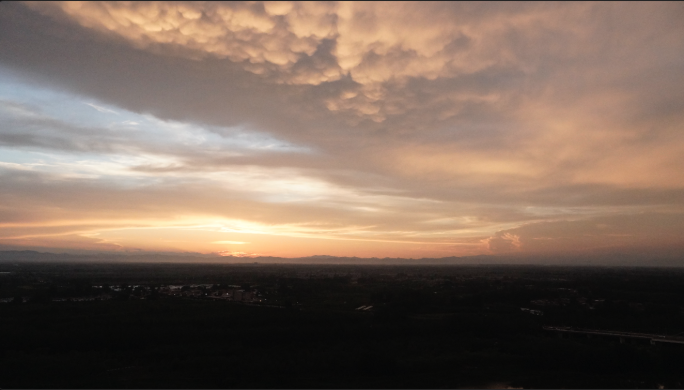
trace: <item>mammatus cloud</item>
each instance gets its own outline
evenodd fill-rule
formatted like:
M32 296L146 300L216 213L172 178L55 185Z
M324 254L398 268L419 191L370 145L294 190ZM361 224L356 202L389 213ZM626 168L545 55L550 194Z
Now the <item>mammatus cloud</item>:
M529 4L503 5L342 3L103 3L59 2L28 4L39 12L64 17L95 32L125 40L131 46L165 56L188 57L200 62L213 58L230 60L246 71L257 74L262 84L282 83L311 88L310 94L325 92L315 104L328 115L314 114L310 119L323 122L335 117L346 127L358 127L374 134L386 132L395 136L417 136L419 141L395 146L384 159L403 174L420 175L440 170L450 174L517 175L530 177L549 176L566 167L577 167L565 180L582 183L591 182L646 185L681 182L681 174L663 171L664 167L680 164L681 132L672 121L681 120L681 114L657 112L682 96L662 75L672 62L671 53L683 48L682 31L666 13L681 14L680 6L648 6L644 4ZM507 144L513 151L490 153L482 160L481 149L491 142ZM611 15L621 15L620 25L606 25ZM640 119L633 115L651 105L655 112L643 112ZM669 148L661 141L676 138ZM647 136L657 145L640 142ZM616 169L616 165L629 165L629 169ZM651 171L663 172L655 178ZM606 143L615 147L605 151Z
M388 116L401 115L407 102L391 98L392 89L403 86L412 79L443 80L473 75L496 68L529 75L544 66L543 57L561 59L589 53L595 49L591 41L603 26L585 23L588 14L612 11L604 5L521 4L510 6L479 6L464 4L431 4L407 3L397 4L336 2L188 3L141 2L133 3L107 2L55 2L48 5L27 3L38 12L67 17L84 27L123 39L135 47L166 55L187 57L202 60L208 58L228 59L249 72L264 76L265 82L315 86L348 77L354 81L353 86L340 90L324 102L328 110L348 112L378 122L384 121ZM454 108L440 112L441 117L456 115L464 103L493 103L506 101L507 91L462 90L458 88L434 97ZM553 31L553 43L559 47L550 49L549 31ZM578 25L583 25L585 31L578 31Z
M318 253L416 257L487 253L533 253L616 247L681 247L676 222L682 219L684 194L684 84L680 75L684 67L684 7L678 3L298 3L55 2L47 3L1 4L0 21L0 169L0 183L0 240L3 244L65 241L64 247L76 246L303 255Z

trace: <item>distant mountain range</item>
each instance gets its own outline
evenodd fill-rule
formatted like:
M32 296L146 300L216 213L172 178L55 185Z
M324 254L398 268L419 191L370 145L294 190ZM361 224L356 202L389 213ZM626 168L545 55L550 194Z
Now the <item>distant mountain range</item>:
M52 253L29 250L0 251L0 263L24 262L43 263L176 263L251 264L331 264L386 265L463 265L528 264L532 265L629 266L684 267L684 257L639 253L585 253L558 255L526 255L522 254L506 255L483 255L459 257L427 258L414 259L404 258L379 258L341 257L322 255L294 258L288 258L264 256L254 257L240 257L211 255L195 253L151 253L117 254L107 253L85 254Z

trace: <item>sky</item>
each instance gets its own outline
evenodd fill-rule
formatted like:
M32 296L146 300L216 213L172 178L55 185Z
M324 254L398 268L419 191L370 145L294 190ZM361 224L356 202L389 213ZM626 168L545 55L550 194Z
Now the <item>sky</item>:
M421 258L502 254L653 253L684 257L684 2L509 3L237 2L224 3L148 2L1 2L0 7L0 250L26 249L72 253L87 251L129 253L170 252L250 256L300 257L313 255Z

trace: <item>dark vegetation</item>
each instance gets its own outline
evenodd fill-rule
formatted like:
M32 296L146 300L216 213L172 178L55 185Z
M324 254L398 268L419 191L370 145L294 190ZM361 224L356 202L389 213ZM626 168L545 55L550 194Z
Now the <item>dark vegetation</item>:
M618 339L563 338L542 329L543 325L565 326L674 335L684 331L684 271L676 269L501 266L377 266L331 265L68 264L0 263L0 336L0 388L440 388L506 386L533 388L633 388L682 387L684 383L684 345L651 345L647 343L620 343ZM243 302L208 299L229 286L253 292L258 301ZM168 285L183 286L176 297L163 292ZM542 311L544 315L534 315L520 308ZM362 306L374 306L366 311L354 310Z

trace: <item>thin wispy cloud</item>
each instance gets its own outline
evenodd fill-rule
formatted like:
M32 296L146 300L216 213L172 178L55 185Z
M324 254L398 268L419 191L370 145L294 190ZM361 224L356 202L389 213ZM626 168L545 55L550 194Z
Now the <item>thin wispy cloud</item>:
M107 113L112 114L119 115L116 111L109 109L90 103L83 103L93 108L99 112L103 113Z

